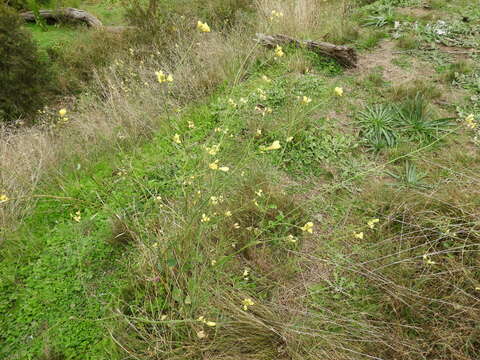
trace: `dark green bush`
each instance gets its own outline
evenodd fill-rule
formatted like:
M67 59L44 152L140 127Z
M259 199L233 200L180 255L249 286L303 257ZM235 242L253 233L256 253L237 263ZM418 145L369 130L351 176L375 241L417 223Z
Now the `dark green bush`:
M32 0L8 0L4 1L5 6L6 5L17 10L31 10L31 6ZM34 2L40 6L47 6L50 4L50 0L33 0Z
M22 28L22 21L14 10L4 5L0 5L0 117L0 121L10 121L19 117L29 116L45 104L48 99L52 83L49 65L39 55L38 50L29 33Z

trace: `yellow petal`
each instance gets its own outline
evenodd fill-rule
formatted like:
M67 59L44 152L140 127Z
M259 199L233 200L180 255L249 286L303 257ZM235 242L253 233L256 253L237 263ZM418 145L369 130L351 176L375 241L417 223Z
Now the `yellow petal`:
M281 148L281 145L279 141L277 140L275 140L270 146L262 148L262 150L267 151L277 150Z

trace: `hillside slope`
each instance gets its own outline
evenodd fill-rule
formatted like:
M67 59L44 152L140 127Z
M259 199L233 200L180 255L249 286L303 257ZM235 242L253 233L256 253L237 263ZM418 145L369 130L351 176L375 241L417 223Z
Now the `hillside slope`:
M308 5L328 20L337 6L311 0L290 7L289 2L262 3L254 20L242 21L234 32L202 32L202 27L177 47L188 55L176 54L167 66L136 48L109 68L99 100L88 93L66 124L57 118L54 133L66 132L77 150L41 175L41 181L24 191L29 203L13 194L14 182L5 172L2 176L2 216L21 213L19 227L4 227L0 259L0 357L7 359L392 359L478 359L480 355L480 248L480 159L478 147L480 45L478 39L480 12L470 1L446 2L432 0L426 9L417 2L382 2L340 10L352 23L331 23L329 34L301 10ZM346 42L360 50L358 69L344 69L334 61L301 48L264 49L249 40L255 31L285 32L298 37L323 36L329 41ZM88 118L96 127L86 131ZM337 37L331 33L343 25Z

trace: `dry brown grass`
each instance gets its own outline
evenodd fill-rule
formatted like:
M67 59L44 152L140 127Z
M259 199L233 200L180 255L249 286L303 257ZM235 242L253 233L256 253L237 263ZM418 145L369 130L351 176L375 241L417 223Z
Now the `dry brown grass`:
M11 200L0 208L0 224L3 229L14 227L36 202L34 196L40 182L49 178L50 174L54 176L70 159L77 158L86 162L92 154L104 151L114 151L119 146L137 143L152 133L160 125L165 112L211 93L223 81L232 81L236 83L243 78L251 62L263 51L252 41L255 31L270 31L281 32L296 36L307 36L321 38L342 28L343 15L347 7L346 3L326 2L318 0L280 1L262 0L257 2L259 13L258 19L250 23L238 23L226 34L216 32L201 34L192 30L192 25L179 18L178 28L183 32L175 37L175 42L166 48L154 49L141 45L135 56L126 55L117 59L122 65L93 70L97 73L92 93L81 96L75 110L69 110L70 123L54 129L41 127L24 128L13 132L2 129L0 136L0 188ZM159 88L154 75L158 69L173 74L175 81L167 93ZM268 21L272 10L283 11L285 17L273 22ZM56 121L55 115L46 120L50 124ZM137 80L128 81L134 71Z
M334 35L339 38L345 29L346 16L350 10L351 2L346 0L333 1L311 0L300 0L296 1L288 0L259 0L257 3L258 10L262 17L260 28L265 32L284 33L295 37L321 39ZM271 22L272 10L284 13L283 17L275 19Z
M214 32L208 34L188 33L168 50L157 54L156 49L149 49L148 55L140 59L126 54L109 67L97 70L96 78L92 91L80 97L74 110L68 109L69 122L65 125L57 124L58 116L54 114L45 120L45 125L15 130L1 128L0 141L0 190L11 199L0 207L0 226L5 229L14 227L35 203L35 195L41 182L57 175L70 160L75 158L77 162L88 161L95 153L111 151L140 142L159 128L168 112L211 93L219 83L242 77L256 47L247 30L240 25L239 29L226 37ZM154 72L159 70L173 74L175 80L167 92L157 81Z

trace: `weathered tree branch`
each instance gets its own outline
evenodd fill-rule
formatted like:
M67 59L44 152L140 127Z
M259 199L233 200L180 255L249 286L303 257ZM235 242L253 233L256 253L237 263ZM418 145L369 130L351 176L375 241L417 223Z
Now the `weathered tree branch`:
M81 22L86 24L90 27L100 27L103 25L101 21L93 15L83 10L72 8L63 8L55 10L40 10L39 13L41 17L47 21L47 23L57 23L63 21L70 21ZM36 22L35 15L32 11L28 11L20 14L23 19L28 22Z
M324 42L319 42L308 40L298 40L288 36L280 34L272 35L257 33L256 36L256 41L257 41L264 46L271 47L286 45L293 45L297 47L305 47L317 53L334 59L344 66L353 68L357 66L358 57L355 49L347 46L342 46Z

